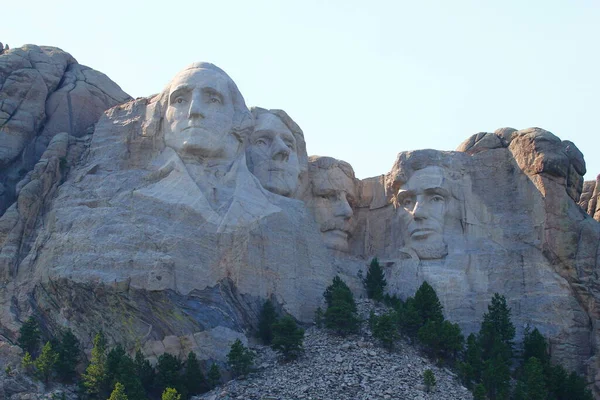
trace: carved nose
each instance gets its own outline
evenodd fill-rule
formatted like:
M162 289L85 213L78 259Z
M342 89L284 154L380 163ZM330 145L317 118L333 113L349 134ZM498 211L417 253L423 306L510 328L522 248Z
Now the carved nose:
M290 153L289 147L278 137L273 140L272 147L272 159L276 161L280 161L284 162L288 161Z
M419 201L418 200L415 204L412 214L415 219L425 219L428 217L428 213L425 209L423 202Z
M351 218L353 215L353 211L350 205L347 200L346 194L341 192L339 200L337 202L335 212L335 216L339 217L343 217L347 219Z
M189 119L196 118L205 118L202 108L202 103L200 99L195 95L193 95L191 100L189 109L188 116Z

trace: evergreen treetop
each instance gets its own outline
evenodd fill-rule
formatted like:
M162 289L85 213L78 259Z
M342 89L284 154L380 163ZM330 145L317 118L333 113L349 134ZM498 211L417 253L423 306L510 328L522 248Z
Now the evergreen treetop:
M199 394L207 390L207 385L206 380L201 370L196 354L192 351L190 351L186 361L184 379L184 383L186 387L188 395L194 395Z
M273 335L272 326L277 320L277 314L274 306L271 300L266 300L262 308L259 319L259 323L258 327L259 331L259 336L262 340L264 344L270 344L273 339Z
M106 356L106 339L102 331L99 331L94 338L90 363L86 369L85 373L82 376L82 380L86 393L92 396L99 396L103 391L106 378L105 368Z
M250 371L253 363L254 357L254 353L250 350L244 346L240 339L237 339L231 346L229 353L227 355L227 364L231 367L232 371L235 376L243 376L247 375Z
M39 344L41 336L41 334L37 320L31 315L22 325L19 331L20 334L17 342L18 346L22 348L25 352L29 352L32 356L36 356L38 353Z
M368 298L373 299L378 301L382 301L384 297L384 290L387 283L383 270L380 265L376 257L371 261L366 277L363 281L367 294Z
M272 348L280 352L286 361L296 359L303 349L302 344L304 336L304 329L298 327L295 320L291 316L286 315L273 325L273 335Z
M125 392L125 388L120 382L116 382L114 389L111 394L108 400L128 400L128 398Z
M414 298L414 305L419 314L423 324L427 323L429 321L442 322L444 318L442 312L443 308L435 291L431 285L430 286L426 280L423 283L416 292Z

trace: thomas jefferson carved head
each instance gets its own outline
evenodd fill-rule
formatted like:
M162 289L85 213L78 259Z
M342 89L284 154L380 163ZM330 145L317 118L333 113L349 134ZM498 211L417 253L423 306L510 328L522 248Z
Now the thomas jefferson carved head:
M348 241L353 231L353 211L352 207L357 195L356 180L351 165L343 161L328 157L313 156L309 158L309 175L312 195L308 205L312 210L319 225L325 245L331 249L348 253Z
M254 131L250 136L246 148L246 157L249 170L257 177L265 189L283 196L290 197L295 193L298 187L302 163L306 168L306 147L303 134L298 125L283 110L268 110L253 106L252 113L255 119Z
M230 159L237 155L241 149L244 137L252 127L252 118L241 94L232 79L221 69L210 63L194 63L178 73L161 94L161 104L164 114L163 125L165 144L175 150L184 158L215 158Z

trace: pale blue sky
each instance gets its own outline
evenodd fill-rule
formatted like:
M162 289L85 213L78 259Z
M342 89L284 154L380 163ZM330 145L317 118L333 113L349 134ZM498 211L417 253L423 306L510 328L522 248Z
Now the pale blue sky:
M427 148L453 150L472 134L508 126L520 129L537 125L575 143L586 156L588 181L600 173L598 117L600 113L600 0L455 1L315 1L125 1L22 1L3 2L1 7L0 41L15 47L28 43L57 46L70 53L80 62L105 73L135 98L159 92L175 73L193 61L211 61L225 70L237 83L249 106L285 109L305 131L309 154L328 155L351 162L359 178L387 173L399 151Z

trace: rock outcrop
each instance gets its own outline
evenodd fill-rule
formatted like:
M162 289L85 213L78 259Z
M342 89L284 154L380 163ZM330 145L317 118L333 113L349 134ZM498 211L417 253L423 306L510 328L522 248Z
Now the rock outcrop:
M600 175L594 181L588 181L584 182L582 194L580 199L579 204L586 212L596 220L600 222Z
M17 184L23 177L36 164L55 135L64 132L75 137L83 137L106 109L132 99L104 74L79 64L71 55L57 48L44 46L26 45L22 47L4 51L0 59L0 184L0 216L15 201L16 195L15 189Z
M477 330L490 299L496 291L507 297L520 340L527 325L535 326L550 339L552 358L584 374L600 388L598 267L600 262L600 224L579 207L582 195L590 208L596 188L584 187L585 161L576 146L542 129L504 129L472 136L454 152L427 150L400 153L388 174L359 181L348 163L328 157L306 157L302 130L281 110L249 109L235 83L224 71L209 63L194 63L179 73L159 95L118 105L103 114L91 135L74 116L69 123L80 127L60 134L44 134L52 119L41 125L41 114L15 113L16 120L31 120L39 135L16 129L3 150L8 170L29 147L39 152L34 168L14 188L15 201L0 219L0 335L14 343L21 322L34 313L49 333L68 325L88 347L95 330L109 331L109 341L133 349L139 346L150 359L166 351L182 356L192 349L206 362L223 362L229 345L237 338L244 340L255 329L261 304L269 297L281 311L303 322L311 322L315 309L322 304L322 293L335 275L341 275L358 297L363 294L361 279L372 256L377 256L385 267L390 291L405 299L426 279L436 290L449 320L459 323L466 335ZM51 101L43 96L16 91L11 101L31 96L32 105ZM71 97L70 117L88 102ZM44 79L34 74L22 82Z

